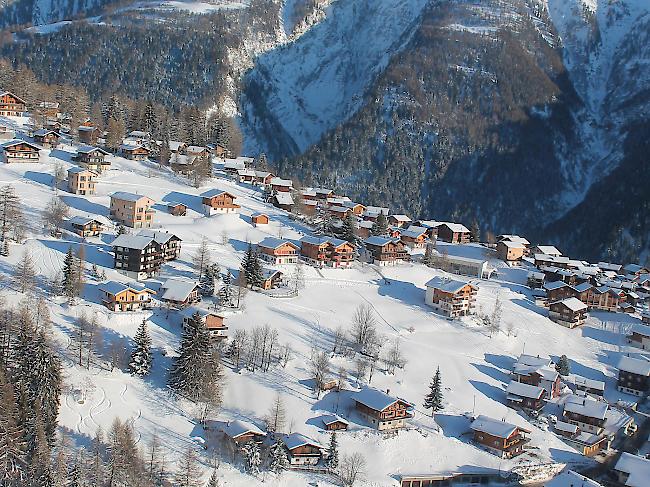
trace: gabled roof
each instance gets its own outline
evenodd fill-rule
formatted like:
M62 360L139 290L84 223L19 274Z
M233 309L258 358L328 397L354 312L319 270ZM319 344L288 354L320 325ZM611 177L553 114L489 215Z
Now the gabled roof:
M402 237L403 236L404 236L412 238L418 238L426 234L427 230L426 228L418 226L412 225L405 229L400 229Z
M535 247L540 253L551 256L562 256L562 254L556 247L548 245L539 245Z
M407 216L408 215L403 214L394 214L389 217L399 222L403 222L404 223L413 221Z
M121 234L112 243L112 247L122 247L132 249L143 250L154 241L154 238L136 235Z
M322 236L303 236L300 241L301 243L305 243L313 245L323 245L330 244L335 247L341 246L345 244L350 244L345 240L343 240L332 237Z
M645 337L650 337L650 326L643 324L635 324L632 328L632 332Z
M555 281L551 282L547 282L543 285L544 289L548 291L553 290L559 289L564 287L568 287L568 284L567 284L562 281Z
M525 432L531 432L525 429L509 423L488 417L480 414L471 424L471 430L481 432L500 438L508 438L518 429Z
M42 150L40 149L42 148L37 145L30 142L19 139L13 139L13 140L2 143L0 147L4 149L12 147L20 144L24 144L36 150Z
M273 177L270 181L271 186L272 185L276 185L281 186L292 187L294 183L290 180L284 179L277 177Z
M367 238L364 243L368 245L373 245L382 247L391 243L395 243L399 242L399 239L383 236L372 236Z
M443 225L448 227L452 232L459 233L470 233L470 231L467 227L463 225L458 223L448 222L441 222L439 226Z
M503 234L498 237L499 241L508 241L510 242L524 244L522 245L526 246L530 245L530 242L525 238L518 235L507 234Z
M177 301L181 302L186 300L195 289L198 288L198 283L194 281L190 281L185 279L171 278L165 281L161 287L161 293L162 291L161 299L169 301Z
M207 148L205 147L199 146L195 146L194 145L186 147L186 152L198 153L202 152L207 151Z
M588 308L586 304L574 297L570 297L559 302L559 304L564 306L571 311L574 312L585 310Z
M78 129L78 131L85 132L89 132L97 130L99 130L97 127L93 126L79 126Z
M326 415L321 418L322 422L326 426L340 422L346 425L349 425L349 422L346 420L337 415Z
M75 216L68 219L68 223L75 225L79 225L84 226L93 222L97 222L101 225L103 223L98 220L93 218L80 216Z
M566 400L563 410L584 416L601 420L605 419L608 408L607 403L593 400L584 397L573 395Z
M263 268L262 271L262 277L265 281L266 280L270 279L279 274L282 275L282 272L276 269Z
M292 433L283 437L282 440L286 446L288 450L293 450L298 447L306 445L310 445L320 449L324 448L321 444L314 440L304 435L297 433Z
M279 205L293 205L294 203L293 199L289 193L284 193L280 192L275 195L274 196L275 201L276 200Z
M103 154L104 155L108 155L109 153L101 148L87 145L82 145L77 148L77 153L80 154L88 154L94 152L99 152Z
M286 244L287 244L297 249L299 248L295 244L289 241L273 237L267 237L257 244L259 247L263 247L272 249L276 249Z
M176 151L180 150L180 148L186 145L184 142L179 141L169 140L168 143L169 149L172 151Z
M578 426L574 424L558 420L553 427L557 430L562 431L567 433L576 434L578 431Z
M53 130L45 129L40 129L34 132L34 136L47 136L45 135L53 134L57 136L58 137L60 137L60 134L57 132Z
M90 173L94 175L98 175L96 173L90 170L83 167L74 166L74 167L69 168L67 171L68 174L73 174Z
M154 239L158 243L162 245L166 244L170 241L174 239L181 241L180 237L179 237L174 234L167 232L148 229L143 229L136 235L139 236L146 237Z
M545 487L602 487L601 484L572 470L567 470L562 472L550 481L545 483Z
M614 468L617 471L625 473L629 475L624 485L628 487L647 487L650 479L650 460L644 458L639 456L624 452L617 462Z
M586 281L582 283L572 287L578 292L583 292L593 288L593 285L590 283Z
M221 190L217 189L213 189L206 191L200 195L201 197L206 198L213 198L220 195L224 194L228 195L234 199L236 199L236 198L233 194L226 191Z
M408 402L396 397L391 396L384 392L374 388L366 387L352 396L355 401L377 411L382 411L394 404L400 401L410 405Z
M619 361L618 365L618 369L635 374L643 376L650 377L650 360L643 359L630 357L626 356L622 356Z
M16 99L18 101L24 104L27 102L13 93L9 91L0 91L0 96L9 95L10 95Z
M456 293L463 289L464 287L468 285L477 290L479 288L473 284L466 282L439 277L434 277L425 284L426 287L431 288L438 289L444 292L452 293Z
M544 394L545 390L544 388L523 383L512 380L508 385L506 391L508 395L512 395L522 397L534 399L538 399Z
M266 436L266 433L256 426L254 424L245 422L239 420L235 420L227 423L227 425L223 428L223 432L230 438L235 439L243 435L248 434L252 434L262 436Z
M130 143L126 141L123 141L123 142L119 147L120 150L125 150L129 151L139 149L143 149L149 151L149 149L148 149L141 144L137 143Z
M144 195L136 194L128 192L118 191L110 194L110 198L133 202L137 202L144 198L151 200L152 199Z
M526 247L525 243L514 241L506 240L502 240L497 243L505 246L509 248L520 249L525 249Z
M99 286L99 290L111 295L116 295L127 290L130 290L134 292L139 293L145 291L155 295L155 291L152 290L144 285L133 283L128 285L115 281L109 281Z
M605 389L605 382L587 378L577 375L571 375L568 380L573 382L577 386L604 391Z

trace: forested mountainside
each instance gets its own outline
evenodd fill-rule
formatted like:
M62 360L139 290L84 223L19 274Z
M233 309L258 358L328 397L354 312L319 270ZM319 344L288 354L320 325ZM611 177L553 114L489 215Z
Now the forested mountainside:
M5 27L15 25L38 25L95 14L100 12L104 6L117 3L117 0L3 0L0 4L1 9L0 22L0 26Z

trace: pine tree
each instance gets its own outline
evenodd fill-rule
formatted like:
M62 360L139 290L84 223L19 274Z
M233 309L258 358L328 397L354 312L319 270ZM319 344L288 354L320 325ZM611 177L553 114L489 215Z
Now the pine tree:
M67 297L69 301L72 300L76 297L77 285L77 279L76 275L77 271L77 266L72 247L69 247L65 257L62 272L62 285L63 295Z
M5 374L4 368L0 366L0 478L10 486L14 485L18 487L26 475L25 446L23 440L23 433L18 422L18 412L16 408L14 389Z
M78 459L73 461L69 467L65 487L82 487L82 481L80 469L78 463Z
M218 478L217 475L217 469L215 468L207 484L206 483L206 487L220 487L220 483Z
M570 363L568 358L566 355L562 355L560 358L559 362L555 365L556 370L561 376L565 377L569 375L570 373Z
M119 236L128 233L127 229L126 228L123 224L120 223L118 226L117 231L117 236Z
M226 307L232 307L232 301L234 296L234 292L232 288L232 275L229 270L224 276L222 280L222 285L218 292L219 299L221 306Z
M32 480L32 484L36 487L48 487L52 485L54 481L50 458L51 450L45 435L44 427L39 415L36 415L35 444L34 449L31 453L30 464L30 471L29 475Z
M242 453L244 457L246 471L252 475L256 475L260 473L261 458L261 454L259 445L255 441L250 441L242 447Z
M339 463L339 459L338 444L335 431L332 431L330 439L329 452L329 456L326 463L327 468L331 471L336 471L338 467Z
M289 466L289 460L284 445L279 438L270 448L270 459L269 468L273 473L279 474Z
M1 255L6 257L10 255L9 244L8 239L5 239L2 243L2 248Z
M148 331L146 319L143 320L134 337L134 341L135 345L132 352L129 367L132 374L142 376L149 374L152 364L151 338Z
M242 264L242 270L246 279L246 282L251 286L260 286L263 281L263 268L258 254L254 249L251 243L249 242Z
M430 391L425 397L424 405L425 409L431 409L432 417L435 413L443 408L443 398L442 391L441 376L439 367L438 367L432 381L430 385Z
M371 229L371 234L375 236L385 236L388 232L388 221L386 216L382 212L378 216Z
M354 245L356 245L357 241L356 230L356 220L355 216L350 212L343 221L343 225L340 232L341 238L345 240Z
M15 277L21 293L25 293L31 290L35 286L36 271L29 251L26 248L21 259L17 264L15 270Z

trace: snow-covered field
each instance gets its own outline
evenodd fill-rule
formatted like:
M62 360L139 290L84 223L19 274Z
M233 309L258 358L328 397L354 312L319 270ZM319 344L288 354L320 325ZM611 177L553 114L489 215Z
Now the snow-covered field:
M548 320L545 311L535 306L525 282L526 270L505 268L499 265L499 278L481 282L477 306L489 314L498 294L503 304L503 331L490 339L487 331L470 320L454 323L434 314L424 303L424 283L439 272L415 262L381 270L387 281L372 266L359 264L348 270L305 268L305 286L295 298L281 299L250 292L241 312L227 316L228 333L267 324L278 330L280 343L288 343L295 353L285 368L278 366L265 373L235 372L227 368L223 408L213 418L218 420L243 419L261 426L277 392L281 393L288 409L287 427L328 444L328 438L315 419L329 411L350 419L351 429L338 435L341 453L361 452L369 462L367 485L395 485L398 474L429 473L452 470L467 464L507 470L522 464L586 462L581 456L549 432L543 430L503 404L509 369L520 352L570 357L573 373L606 381L610 392L614 388L615 364L624 348L620 331L637 318L616 314L592 314L586 326L570 331ZM190 404L170 397L165 385L167 369L180 338L180 316L161 310L120 314L110 313L100 305L96 282L89 278L82 302L72 307L50 298L55 338L65 359L66 392L62 400L59 422L77 444L87 444L99 426L106 432L115 417L132 420L142 447L153 434L159 435L171 461L190 444L203 453L207 471L208 454L203 451L206 439ZM255 243L268 235L297 239L309 230L289 219L286 213L263 203L260 191L216 177L197 190L180 177L151 163L132 162L111 155L112 169L100 176L96 196L85 197L58 191L74 215L108 216L109 193L120 190L145 194L158 202L179 201L190 207L186 217L173 217L157 204L156 227L178 234L183 240L181 258L163 268L163 276L191 276L191 257L204 235L209 241L213 259L224 270L237 268L248 241ZM309 357L312 349L332 350L332 332L339 326L349 327L356 306L369 303L376 314L379 332L389 341L398 339L408 363L393 376L379 370L370 384L414 403L417 412L408 429L388 438L369 428L352 412L351 391L325 393L318 401L310 386ZM0 257L0 271L10 275L24 248L31 252L43 284L61 269L66 249L85 244L87 261L104 269L109 279L128 280L112 270L111 231L85 242L67 232L58 240L42 231L41 212L53 196L52 175L56 162L70 168L73 146L61 145L57 150L44 150L41 164L0 164L0 184L12 184L20 195L32 230L24 245L13 244L9 258ZM144 316L148 316L155 352L153 374L142 380L122 371L77 367L71 345L74 319L84 313L96 313L102 328L103 346L130 340ZM469 443L469 420L461 416L467 412L501 418L532 430L531 452L512 460L501 460ZM326 478L287 472L279 478L269 473L254 479L239 466L223 462L218 473L230 485L264 485L303 486L316 479L319 485L330 485ZM237 196L242 215L203 217L197 195L209 188L228 190ZM438 365L442 373L446 407L433 421L421 406L429 382ZM495 257L480 246L449 246L449 254ZM251 226L248 216L262 210L272 218L268 228ZM355 361L335 356L332 369L343 367L351 374ZM10 277L3 292L12 303L25 298L12 289ZM350 374L349 383L352 391L357 385ZM279 267L290 275L293 266Z

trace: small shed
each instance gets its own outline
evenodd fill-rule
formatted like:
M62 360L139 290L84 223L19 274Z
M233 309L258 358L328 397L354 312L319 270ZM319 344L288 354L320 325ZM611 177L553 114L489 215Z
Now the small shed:
M263 213L253 213L251 217L251 221L253 225L253 226L264 225L269 224L269 216Z
M169 213L175 216L186 216L187 212L187 207L185 204L177 202L169 202L168 201L167 206Z

